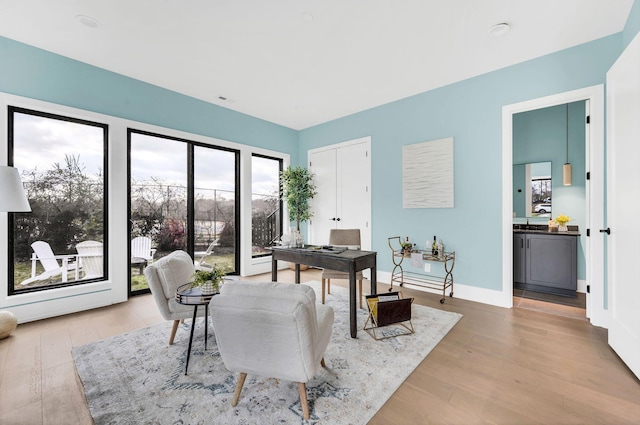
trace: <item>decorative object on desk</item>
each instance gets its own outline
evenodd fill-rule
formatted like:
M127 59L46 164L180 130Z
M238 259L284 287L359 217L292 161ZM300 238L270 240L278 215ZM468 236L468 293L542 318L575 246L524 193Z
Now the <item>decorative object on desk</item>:
M72 349L73 359L95 424L179 423L262 424L366 424L429 353L455 325L462 315L419 305L412 304L412 321L419 337L404 336L377 341L367 336L349 338L349 315L348 290L336 285L327 304L334 309L335 317L331 339L324 356L328 369L323 369L307 384L311 419L303 423L296 383L248 375L242 393L242 401L233 409L229 403L233 396L236 382L234 373L228 371L221 360L215 340L210 333L208 350L204 351L203 319L197 321L188 375L184 375L187 345L189 340L188 323L182 324L174 345L159 342L171 326L166 323L133 331ZM358 326L360 330L367 317L366 309L358 310ZM320 295L320 282L306 282L316 293L316 300ZM377 333L391 331L395 326L380 328Z
M211 295L219 292L220 285L223 281L226 274L225 270L216 264L214 264L210 270L197 270L192 276L193 279L192 286L197 287L201 287L201 291L203 295Z
M431 248L431 252L433 257L437 257L438 255L438 245L436 240L436 236L434 235L432 244Z
M567 223L571 221L571 219L569 216L560 214L562 215L557 216L554 221L558 224L559 228L557 229L562 232L564 231L568 231L567 224Z
M281 172L281 192L280 199L286 202L289 213L290 221L295 221L297 231L300 232L300 223L313 217L309 201L316 195L316 187L313 181L314 175L304 168L300 167L289 167Z
M551 218L548 222L548 231L551 232L558 232L558 224L553 220Z

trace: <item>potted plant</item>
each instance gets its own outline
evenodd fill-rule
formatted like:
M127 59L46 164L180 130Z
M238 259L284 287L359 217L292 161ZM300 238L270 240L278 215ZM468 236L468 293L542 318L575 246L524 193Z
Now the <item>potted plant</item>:
M316 188L313 182L313 174L306 169L301 167L289 167L281 172L281 200L286 201L289 212L289 219L296 222L296 230L300 233L300 222L308 220L312 217L312 213L309 201L316 195Z
M560 214L562 215L557 216L554 221L559 225L559 231L567 231L567 223L572 220L569 216Z
M219 292L220 286L222 283L226 274L224 269L214 264L211 269L203 270L197 270L192 276L192 287L201 287L202 295L211 295Z

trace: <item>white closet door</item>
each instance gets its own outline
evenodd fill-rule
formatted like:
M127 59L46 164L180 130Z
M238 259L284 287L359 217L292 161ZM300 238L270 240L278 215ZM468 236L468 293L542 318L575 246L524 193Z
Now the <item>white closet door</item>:
M361 230L361 244L363 249L370 250L371 246L370 234L368 230L370 219L370 195L369 191L370 177L370 166L367 143L359 143L338 149L337 160L337 184L340 189L337 193L337 213L339 220L336 227L347 229L357 228Z
M309 152L309 169L315 176L314 180L317 187L317 194L311 202L313 215L309 225L309 244L328 244L330 228L357 228L361 230L361 244L363 249L371 250L371 202L370 189L371 173L370 150L370 138L365 138L326 147Z
M337 188L336 157L336 149L330 149L322 151L317 151L309 155L309 170L314 174L314 178L317 193L312 200L311 204L313 216L310 221L309 230L309 243L323 245L328 243L329 233L329 229L336 227L336 212L337 201L336 196Z

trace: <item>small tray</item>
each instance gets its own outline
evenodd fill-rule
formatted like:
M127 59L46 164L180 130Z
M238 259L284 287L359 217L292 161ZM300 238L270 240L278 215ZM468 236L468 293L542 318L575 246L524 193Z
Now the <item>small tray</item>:
M193 287L192 283L188 283L183 285L182 285L177 288L175 297L177 302L180 304L189 305L200 305L207 304L211 299L211 298L219 293L209 294L202 294L201 287Z

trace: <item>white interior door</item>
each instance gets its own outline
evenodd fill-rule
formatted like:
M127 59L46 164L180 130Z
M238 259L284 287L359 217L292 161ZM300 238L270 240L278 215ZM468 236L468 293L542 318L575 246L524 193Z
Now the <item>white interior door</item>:
M607 125L608 129L607 146L608 167L607 176L607 221L611 231L608 242L608 266L609 308L611 316L609 330L609 344L633 372L636 376L640 377L640 272L637 265L640 254L640 229L637 224L640 213L640 144L640 60L640 34L638 34L607 73Z
M337 186L337 176L336 169L337 165L336 154L336 149L328 149L326 150L316 151L309 154L309 169L314 175L314 181L316 185L316 194L311 202L311 208L313 216L309 223L309 244L323 245L328 244L329 229L336 227L337 211L337 200L336 196Z
M369 149L367 143L359 143L338 149L337 160L337 182L340 189L338 192L337 203L338 228L351 229L359 228L361 232L361 244L363 250L371 250L371 240L369 231L370 209L370 195L369 188L370 182Z
M361 232L361 244L363 249L367 250L371 249L371 207L370 184L371 179L370 138L369 137L309 151L309 169L315 176L314 180L317 187L317 194L311 201L313 216L309 223L309 244L328 244L330 228L359 228Z

